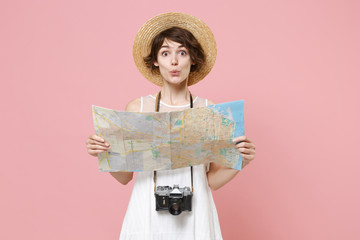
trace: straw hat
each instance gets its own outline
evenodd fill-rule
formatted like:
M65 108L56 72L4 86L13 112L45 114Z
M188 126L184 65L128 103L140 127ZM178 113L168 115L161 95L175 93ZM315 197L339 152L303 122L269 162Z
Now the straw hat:
M215 62L217 51L215 38L209 27L201 20L193 16L182 13L173 13L171 12L158 15L147 21L139 30L134 41L133 50L133 56L136 66L144 77L158 86L163 86L163 81L160 73L151 72L151 69L147 67L143 59L150 54L152 41L156 35L165 30L175 26L185 29L191 32L201 45L205 54L205 62L199 71L190 72L189 77L188 86L195 84L204 78L211 70Z

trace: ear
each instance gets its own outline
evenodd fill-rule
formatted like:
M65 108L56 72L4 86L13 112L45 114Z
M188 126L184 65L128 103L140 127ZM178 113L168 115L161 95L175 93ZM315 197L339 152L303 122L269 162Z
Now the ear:
M157 67L159 66L158 62L156 61L154 61L153 65Z

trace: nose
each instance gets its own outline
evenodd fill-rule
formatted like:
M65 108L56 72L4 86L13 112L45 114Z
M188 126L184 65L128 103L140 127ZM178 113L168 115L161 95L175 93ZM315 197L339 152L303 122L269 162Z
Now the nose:
M173 54L173 56L171 60L171 64L174 65L178 65L178 59L176 55L177 54Z

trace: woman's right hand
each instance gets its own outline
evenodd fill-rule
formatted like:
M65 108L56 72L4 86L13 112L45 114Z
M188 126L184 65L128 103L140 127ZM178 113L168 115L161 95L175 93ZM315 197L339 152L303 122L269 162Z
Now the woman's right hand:
M95 134L93 134L88 137L86 141L86 145L88 153L93 156L97 156L99 152L100 153L108 151L111 147L104 139Z

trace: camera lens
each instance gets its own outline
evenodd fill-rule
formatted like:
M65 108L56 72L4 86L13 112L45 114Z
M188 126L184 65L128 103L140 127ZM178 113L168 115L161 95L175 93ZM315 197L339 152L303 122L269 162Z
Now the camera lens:
M172 202L171 203L169 207L169 212L173 215L178 215L182 212L181 205L181 200L179 199L177 200L176 200Z

